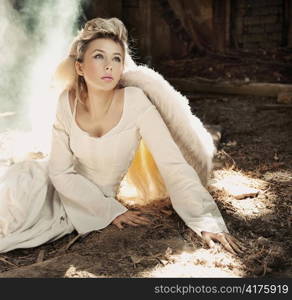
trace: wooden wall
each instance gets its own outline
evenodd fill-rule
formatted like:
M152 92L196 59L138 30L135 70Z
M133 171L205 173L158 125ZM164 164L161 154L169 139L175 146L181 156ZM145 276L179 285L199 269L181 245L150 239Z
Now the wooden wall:
M113 1L101 0L95 1L87 0L85 12L87 18L100 17L118 17L124 22L128 29L132 47L137 57L138 61L154 65L162 59L174 59L188 56L192 53L208 51L218 51L223 52L231 48L245 48L263 46L263 47L292 46L292 0L259 0L255 1L245 0L198 0L194 1L186 0L117 0ZM264 32L255 32L258 30L264 30Z

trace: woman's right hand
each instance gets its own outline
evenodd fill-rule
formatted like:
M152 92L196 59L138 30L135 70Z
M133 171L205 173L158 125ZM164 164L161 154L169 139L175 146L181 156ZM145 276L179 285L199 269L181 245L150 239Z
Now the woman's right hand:
M122 224L127 224L132 226L147 225L151 223L151 221L147 218L139 215L142 213L139 211L138 211L129 210L115 218L112 223L120 229L122 229L124 228Z

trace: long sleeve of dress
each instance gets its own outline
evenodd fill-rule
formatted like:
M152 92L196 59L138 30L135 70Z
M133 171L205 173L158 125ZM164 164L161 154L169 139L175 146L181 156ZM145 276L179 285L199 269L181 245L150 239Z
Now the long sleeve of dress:
M67 117L64 111L64 100L61 95L57 105L56 117L52 129L52 141L49 162L49 177L55 188L58 192L67 214L75 229L82 234L94 230L98 230L103 228L110 224L117 216L128 210L113 197L106 197L97 185L75 171L73 160L73 154L69 145L69 134Z
M228 232L226 226L219 210L215 202L210 194L203 186L196 172L186 161L177 145L173 139L167 127L155 106L150 101L144 93L140 96L147 98L144 99L148 103L147 107L137 120L137 124L140 134L151 153L163 178L171 200L173 207L188 227L195 231L201 237L201 231L207 231L215 233L222 232Z

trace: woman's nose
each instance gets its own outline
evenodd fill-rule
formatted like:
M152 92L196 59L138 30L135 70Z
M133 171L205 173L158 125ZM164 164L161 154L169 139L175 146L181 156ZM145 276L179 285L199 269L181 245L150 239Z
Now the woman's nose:
M108 65L104 68L108 71L109 70L112 70L112 66L111 65Z

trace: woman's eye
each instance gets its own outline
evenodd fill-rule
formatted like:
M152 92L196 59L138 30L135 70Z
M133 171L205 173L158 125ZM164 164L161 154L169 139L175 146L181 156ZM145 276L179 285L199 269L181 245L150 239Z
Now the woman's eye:
M104 57L100 54L98 54L93 57L95 58L102 58Z
M114 57L114 60L118 62L122 62L121 61L120 57Z

